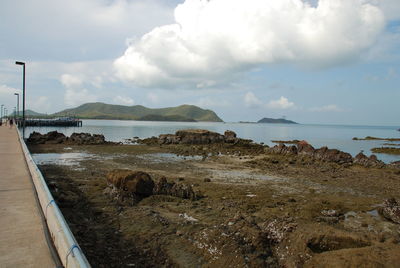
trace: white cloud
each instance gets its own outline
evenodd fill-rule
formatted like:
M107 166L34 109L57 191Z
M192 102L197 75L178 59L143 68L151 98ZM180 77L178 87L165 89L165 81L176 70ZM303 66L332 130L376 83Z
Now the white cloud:
M281 96L280 99L276 100L273 100L266 104L267 108L274 109L288 109L296 107L294 103L289 101L286 97Z
M62 76L61 74L60 80L63 85L68 88L72 88L81 86L83 83L82 79L79 77L74 75L68 74L63 74Z
M0 16L3 21L0 25L0 31L3 36L7 36L7 40L12 40L20 45L15 46L13 42L3 42L0 56L4 54L11 58L23 55L30 55L29 58L42 59L53 59L70 61L80 59L88 60L115 57L115 51L120 51L121 45L127 36L140 36L158 25L172 22L172 9L166 1L160 0L73 0L45 0L27 1L1 0ZM23 42L28 38L30 42Z
M84 103L97 101L97 97L94 95L90 94L88 90L86 89L79 89L67 88L64 95L64 101L67 106L76 106Z
M221 107L229 107L231 103L226 100L218 100L208 97L202 97L204 98L200 98L194 105L196 105L202 108L206 108Z
M31 107L29 108L37 112L41 112L44 113L49 112L50 108L51 108L51 104L48 97L46 96L39 96L39 97L30 102L29 106Z
M317 112L340 112L344 110L340 108L336 105L332 104L328 105L326 105L326 106L310 108L310 111Z
M6 85L0 85L0 95L1 93L2 97L7 96L11 96L15 93L17 93L21 94L21 90L10 87Z
M246 108L247 107L258 107L262 105L262 102L255 96L253 92L247 92L245 95L244 100Z
M389 20L395 20L400 19L400 1L398 0L370 0L369 2L376 5L380 7L384 13L386 18Z
M129 97L119 96L119 95L115 97L114 97L113 101L118 104L123 105L131 106L135 103L133 99Z
M117 76L121 79L132 82L137 85L150 87L183 84L202 85L202 81L217 81L233 74L242 72L263 64L287 62L302 66L330 66L342 64L356 60L373 45L383 30L385 21L382 11L377 7L368 3L364 0L320 0L315 7L300 0L212 0L187 0L175 9L175 24L165 25L154 29L129 46L123 55L114 62Z

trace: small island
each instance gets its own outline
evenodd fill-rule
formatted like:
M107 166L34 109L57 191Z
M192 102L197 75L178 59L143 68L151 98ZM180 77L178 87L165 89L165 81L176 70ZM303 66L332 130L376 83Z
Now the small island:
M289 124L297 124L299 123L290 120L282 119L284 118L278 119L268 118L264 118L260 120L256 123L272 123Z

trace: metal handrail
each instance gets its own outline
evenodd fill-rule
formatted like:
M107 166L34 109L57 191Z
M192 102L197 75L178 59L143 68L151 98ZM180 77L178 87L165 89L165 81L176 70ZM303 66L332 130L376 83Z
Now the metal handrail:
M53 239L53 241L63 265L67 268L72 267L87 268L91 267L83 252L79 246L58 206L54 200L52 195L41 173L33 159L18 128L16 128L23 151L38 195L41 207L46 219L47 225Z

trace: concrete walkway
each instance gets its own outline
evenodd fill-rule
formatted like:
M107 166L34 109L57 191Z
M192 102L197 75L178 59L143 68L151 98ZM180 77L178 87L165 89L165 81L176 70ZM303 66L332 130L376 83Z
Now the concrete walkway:
M0 127L0 267L55 267L55 265L46 242L38 207L35 199L30 176L19 141L16 129L4 125Z

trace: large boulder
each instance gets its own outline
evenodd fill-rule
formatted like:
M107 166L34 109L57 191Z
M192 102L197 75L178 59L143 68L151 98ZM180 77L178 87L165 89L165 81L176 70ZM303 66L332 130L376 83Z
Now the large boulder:
M313 146L311 145L306 141L303 140L297 143L297 149L299 154L307 155L312 156L314 154L315 150Z
M113 170L106 175L107 181L115 190L117 190L118 194L122 196L131 195L142 197L146 197L152 195L154 186L154 182L150 176L150 175L146 173L141 171L121 170Z
M226 130L224 134L224 139L226 143L233 143L237 142L238 139L236 134L235 132L230 130Z

